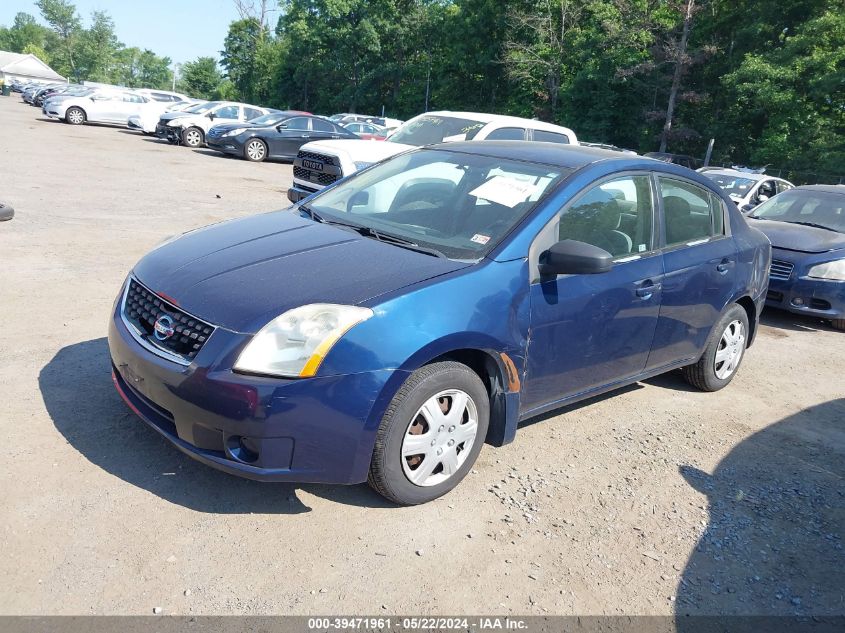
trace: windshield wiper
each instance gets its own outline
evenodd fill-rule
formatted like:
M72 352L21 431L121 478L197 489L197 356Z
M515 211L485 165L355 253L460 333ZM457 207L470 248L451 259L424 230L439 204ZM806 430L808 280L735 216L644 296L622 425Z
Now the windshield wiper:
M333 219L328 219L321 216L308 207L300 204L299 211L303 212L312 219L317 222L352 230L363 236L375 239L379 241L440 258L446 258L445 254L436 249L422 246L410 240L390 234L384 233L370 227L354 223Z
M836 229L823 225L811 222L797 221L790 221L786 220L786 222L795 224L817 228L823 229L835 232L839 232Z

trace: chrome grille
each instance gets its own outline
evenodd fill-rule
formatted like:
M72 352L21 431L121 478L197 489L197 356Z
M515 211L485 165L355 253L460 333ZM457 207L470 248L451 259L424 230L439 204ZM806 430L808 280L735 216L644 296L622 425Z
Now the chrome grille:
M772 260L769 275L771 279L780 280L787 280L790 278L794 268L794 263L780 260Z

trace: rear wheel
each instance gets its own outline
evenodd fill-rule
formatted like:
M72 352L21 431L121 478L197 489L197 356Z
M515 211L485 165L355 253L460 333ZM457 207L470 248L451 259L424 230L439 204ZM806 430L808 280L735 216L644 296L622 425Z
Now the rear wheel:
M369 474L369 484L380 494L397 503L409 505L424 503L446 494L464 478L476 460L485 439L489 422L489 398L485 387L478 375L466 366L455 362L441 362L425 366L413 373L398 392L386 411L378 431Z
M65 120L68 123L74 125L80 125L84 123L86 119L85 113L81 108L75 107L71 107L66 111Z
M189 147L194 148L201 146L204 140L203 131L196 127L189 127L182 134L182 140L183 144Z
M251 139L246 144L244 150L244 155L247 160L254 162L261 162L266 158L267 152L267 146L261 139Z
M698 362L683 368L684 377L692 385L704 391L716 391L728 385L736 374L743 357L747 344L749 329L747 312L741 306L733 304L722 316L712 331L704 352Z

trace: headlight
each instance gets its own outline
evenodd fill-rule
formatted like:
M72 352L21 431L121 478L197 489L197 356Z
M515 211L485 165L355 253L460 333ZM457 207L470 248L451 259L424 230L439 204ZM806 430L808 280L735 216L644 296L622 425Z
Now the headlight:
M266 325L253 337L240 354L234 366L236 371L290 377L309 377L315 375L321 363L331 348L349 329L373 316L373 311L368 308L329 304L312 304L289 310Z
M372 162L360 161L358 162L354 162L354 165L357 171L359 171L365 169L375 163Z
M845 281L845 259L838 260L816 265L809 269L808 276L814 278L832 280Z
M223 137L228 137L237 135L245 131L248 128L237 128L226 132L221 135Z
M173 119L169 121L165 124L169 127L174 127L181 126L181 122L177 119Z

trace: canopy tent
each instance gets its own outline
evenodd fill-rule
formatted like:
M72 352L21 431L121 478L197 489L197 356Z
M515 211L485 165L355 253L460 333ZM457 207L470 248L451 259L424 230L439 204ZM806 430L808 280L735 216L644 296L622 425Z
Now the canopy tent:
M58 82L67 80L34 55L0 51L0 79L7 83L14 79L27 80L54 81Z

